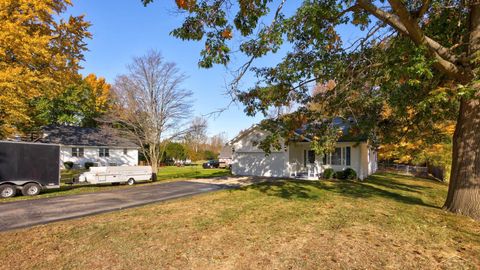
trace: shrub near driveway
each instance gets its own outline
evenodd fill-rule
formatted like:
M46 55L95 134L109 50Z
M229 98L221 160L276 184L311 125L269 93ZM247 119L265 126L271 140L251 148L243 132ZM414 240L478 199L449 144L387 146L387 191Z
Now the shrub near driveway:
M480 264L480 224L466 217L451 214L441 210L447 187L444 183L390 174L373 175L367 181L272 181L235 190L227 190L123 211L41 226L34 228L2 233L0 240L0 257L5 258L2 266L8 269L50 269L53 264L58 268L177 269L432 269L477 269ZM29 260L19 260L10 254L28 255Z

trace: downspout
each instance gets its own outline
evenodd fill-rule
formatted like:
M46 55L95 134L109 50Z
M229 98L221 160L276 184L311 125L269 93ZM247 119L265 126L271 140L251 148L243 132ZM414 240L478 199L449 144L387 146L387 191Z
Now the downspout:
M361 142L359 145L359 156L358 163L360 167L359 170L359 175L361 180L365 179L364 178L363 157L362 159L363 155L362 154L363 150L361 149L363 149L363 145Z
M285 167L284 173L284 177L290 177L290 167L289 152L290 144L285 144L284 142L284 154L286 155L285 158L285 164L284 169Z

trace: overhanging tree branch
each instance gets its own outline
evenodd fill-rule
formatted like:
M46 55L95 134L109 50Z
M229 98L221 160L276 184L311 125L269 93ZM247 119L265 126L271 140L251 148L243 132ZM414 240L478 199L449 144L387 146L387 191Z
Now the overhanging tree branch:
M414 12L413 12L412 16L418 20L419 19L427 12L430 6L431 2L431 0L425 0L423 1L422 2L422 6L421 6Z
M456 63L458 59L451 51L434 40L424 35L417 23L411 18L410 14L404 5L400 2L396 0L391 0L389 1L396 14L389 13L377 7L367 0L358 0L358 5L380 20L386 23L404 35L412 39L415 44L425 46L436 60L434 66L448 76L462 81L465 80L466 75L464 70L458 67Z

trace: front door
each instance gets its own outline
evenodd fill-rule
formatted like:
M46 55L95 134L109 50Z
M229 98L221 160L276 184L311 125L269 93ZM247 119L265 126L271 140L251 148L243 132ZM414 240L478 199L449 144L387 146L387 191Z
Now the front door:
M313 150L304 150L304 155L303 162L304 167L307 167L307 165L316 163L315 162L315 151Z
M314 164L315 162L315 151L313 150L308 150L307 154L308 160L308 161L310 164Z

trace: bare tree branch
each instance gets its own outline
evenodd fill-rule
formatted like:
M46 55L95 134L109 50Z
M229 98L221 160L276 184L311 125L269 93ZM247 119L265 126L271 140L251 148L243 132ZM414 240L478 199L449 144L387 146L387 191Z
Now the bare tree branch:
M192 92L181 87L185 77L178 69L174 63L165 62L160 54L154 50L143 56L134 58L132 64L128 66L129 73L117 77L113 90L118 98L118 109L106 118L111 123L121 126L124 131L128 133L137 140L147 160L156 172L163 156L164 148L164 141L172 139L184 134L183 121L189 117L191 113L190 105Z

